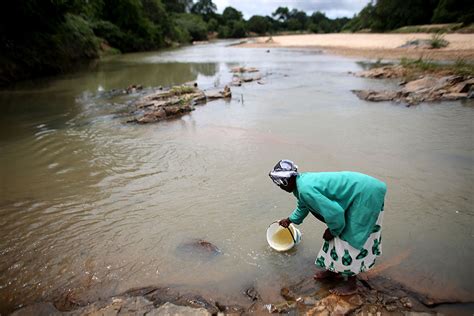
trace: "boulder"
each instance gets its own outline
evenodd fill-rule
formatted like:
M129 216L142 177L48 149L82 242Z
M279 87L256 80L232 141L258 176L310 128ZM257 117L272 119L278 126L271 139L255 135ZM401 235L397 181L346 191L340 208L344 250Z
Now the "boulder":
M408 82L404 87L401 92L405 94L414 93L420 93L428 89L433 89L438 83L438 79L435 78L430 76L427 76L420 79Z
M223 98L230 98L232 94L230 88L226 85L223 90L214 90L208 91L205 93L208 100L213 100Z

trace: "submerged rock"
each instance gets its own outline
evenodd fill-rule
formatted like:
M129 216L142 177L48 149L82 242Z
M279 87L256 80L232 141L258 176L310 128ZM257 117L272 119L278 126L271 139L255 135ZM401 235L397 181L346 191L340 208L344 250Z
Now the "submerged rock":
M198 240L193 240L182 244L177 247L178 253L184 256L188 257L189 255L193 255L204 259L207 258L212 258L221 254L221 250L213 244L207 241L200 239L196 239Z
M250 300L255 301L261 301L261 297L257 290L253 286L248 288L244 291L244 293Z

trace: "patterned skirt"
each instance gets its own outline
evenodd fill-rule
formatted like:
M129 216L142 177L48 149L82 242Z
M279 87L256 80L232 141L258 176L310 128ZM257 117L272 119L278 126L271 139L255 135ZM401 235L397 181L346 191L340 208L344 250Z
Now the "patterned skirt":
M379 214L377 221L368 239L361 250L359 250L353 247L347 242L336 237L330 241L325 241L319 253L315 263L318 267L347 276L353 276L362 272L367 271L374 266L377 257L382 254L381 235L383 212L382 210Z

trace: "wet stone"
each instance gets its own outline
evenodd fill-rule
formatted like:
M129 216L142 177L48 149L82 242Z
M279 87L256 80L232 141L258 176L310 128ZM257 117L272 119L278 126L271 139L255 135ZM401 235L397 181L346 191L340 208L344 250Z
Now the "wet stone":
M149 300L149 301L153 302L154 306L158 306L163 304L167 302L171 302L173 303L177 301L180 297L180 293L177 291L168 287L160 287L162 288L157 288L153 291L148 293L143 296Z
M216 314L220 311L219 310L214 304L203 297L199 295L187 294L181 296L176 302L177 305L190 306L188 307L199 308L203 308L208 311L212 314Z
M210 312L203 308L193 308L186 306L179 306L168 302L146 314L148 316L163 316L167 315L200 316L208 316L212 315Z
M213 258L221 254L222 254L221 250L215 245L210 242L200 239L196 239L182 244L177 247L177 253L184 256L187 258L191 255L202 258L202 259L209 258Z
M51 315L53 316L63 314L59 311L58 311L52 303L35 303L37 304L30 305L21 309L18 310L12 313L11 316L47 316Z
M260 295L253 285L252 287L247 288L244 292L244 293L247 297L253 301L260 301L261 299Z

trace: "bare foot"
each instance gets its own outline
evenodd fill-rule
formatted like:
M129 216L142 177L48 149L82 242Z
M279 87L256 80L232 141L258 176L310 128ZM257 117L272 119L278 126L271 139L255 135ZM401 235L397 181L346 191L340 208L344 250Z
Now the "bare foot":
M319 271L315 273L314 278L316 280L328 279L333 278L339 278L340 276L338 273L332 272L328 270L323 270L325 271Z
M355 294L357 291L357 281L355 277L349 277L345 284L341 286L330 290L330 293L341 296L345 296Z

